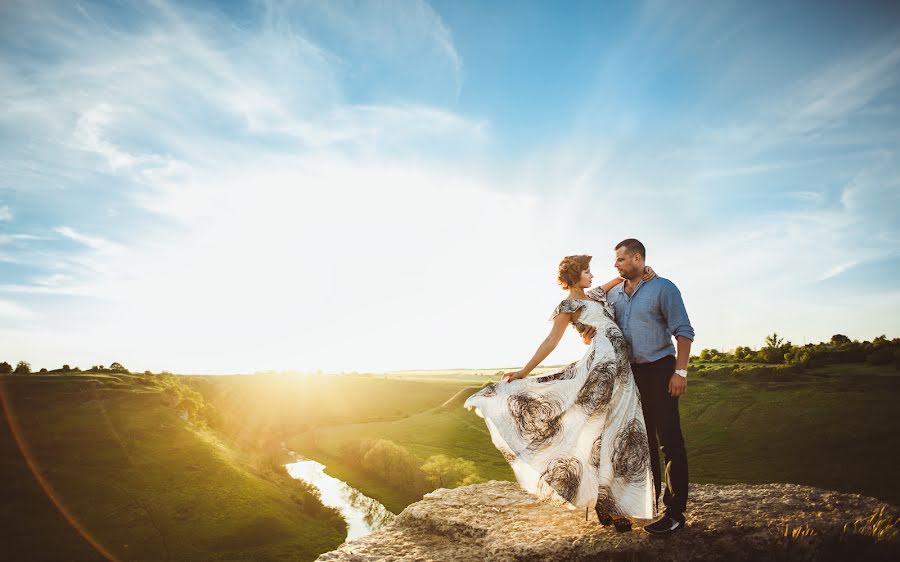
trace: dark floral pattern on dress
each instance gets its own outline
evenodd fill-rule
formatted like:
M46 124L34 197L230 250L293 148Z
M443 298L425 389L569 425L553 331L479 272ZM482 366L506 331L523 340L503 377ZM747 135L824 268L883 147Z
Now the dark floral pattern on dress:
M561 429L562 400L552 394L541 395L526 391L522 391L508 397L508 407L518 434L522 439L528 442L528 449L534 451L547 447L558 434Z
M559 380L568 380L575 377L578 362L573 362L566 366L563 370L553 373L536 377L536 381L543 383Z
M605 334L612 345L617 357L623 356L627 356L627 343L620 329L616 325L611 325L605 330Z
M612 458L613 474L630 482L637 482L646 477L646 471L649 465L649 457L648 438L643 424L638 419L633 419L618 431L614 439Z
M520 480L520 484L528 491L540 497L558 495L579 508L596 504L601 511L609 514L645 518L653 517L652 480L649 476L649 458L640 397L635 386L628 356L628 345L614 321L614 314L602 289L587 291L585 299L568 299L560 303L554 313L579 313L572 325L582 330L589 325L597 329L595 340L581 359L553 372L508 383L490 383L468 398L465 406L478 408L478 413L487 419L492 439L507 462L518 467L527 467L540 477ZM588 480L597 491L597 495L581 493Z
M598 490L597 503L596 508L600 513L611 516L620 516L624 515L621 510L612 493L610 487L601 485Z
M582 407L588 415L592 415L600 411L609 404L614 390L614 378L618 370L615 362L611 361L597 363L591 370L585 382L578 393L575 403Z
M477 392L485 397L491 397L497 395L497 383L490 383Z
M562 313L573 313L579 311L587 305L584 301L576 299L565 299L554 310L550 318L551 321L558 315Z
M602 435L598 435L594 441L591 448L590 459L589 461L591 466L595 468L599 468L602 459L601 455L602 447Z
M499 450L506 461L511 464L518 458L516 454L512 451L506 448L500 448Z
M615 313L613 308L608 301L606 293L600 286L587 291L585 293L588 298L601 305L603 314L611 321L615 322Z
M563 456L557 457L550 461L541 476L541 480L549 486L555 491L564 499L570 502L574 501L577 496L582 476L582 466L580 461L576 457Z

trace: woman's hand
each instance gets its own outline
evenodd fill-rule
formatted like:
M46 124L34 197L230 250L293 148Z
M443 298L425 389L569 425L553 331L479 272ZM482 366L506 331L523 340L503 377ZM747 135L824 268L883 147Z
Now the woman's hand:
M509 372L505 373L501 378L501 382L509 382L518 379L524 378L528 375L522 373L522 371L516 371L514 372Z
M649 266L645 266L644 271L642 278L643 281L648 281L653 279L657 277L657 275L653 269Z

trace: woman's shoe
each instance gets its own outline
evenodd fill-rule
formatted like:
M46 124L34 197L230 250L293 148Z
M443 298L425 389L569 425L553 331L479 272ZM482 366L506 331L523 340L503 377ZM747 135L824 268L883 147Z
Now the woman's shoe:
M613 518L607 514L601 512L597 506L595 506L595 511L597 515L599 522L604 526L608 526L614 523Z
M613 519L613 524L615 528L618 532L629 532L632 528L632 524L630 520L626 518L622 517L618 517Z

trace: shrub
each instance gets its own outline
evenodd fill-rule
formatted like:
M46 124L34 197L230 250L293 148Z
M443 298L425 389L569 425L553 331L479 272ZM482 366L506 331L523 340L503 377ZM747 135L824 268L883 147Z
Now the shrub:
M462 485L466 485L482 481L478 473L474 462L461 458L451 458L441 454L430 456L421 468L425 475L428 482L436 487L451 488Z
M894 354L893 350L885 348L881 348L876 351L866 356L866 361L871 365L885 365L894 362Z

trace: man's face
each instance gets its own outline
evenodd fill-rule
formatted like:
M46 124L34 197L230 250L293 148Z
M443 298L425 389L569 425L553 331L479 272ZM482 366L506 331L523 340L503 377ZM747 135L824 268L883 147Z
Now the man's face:
M638 275L643 269L643 261L639 253L636 252L632 254L627 253L627 249L623 247L616 250L614 266L622 278L632 279Z

